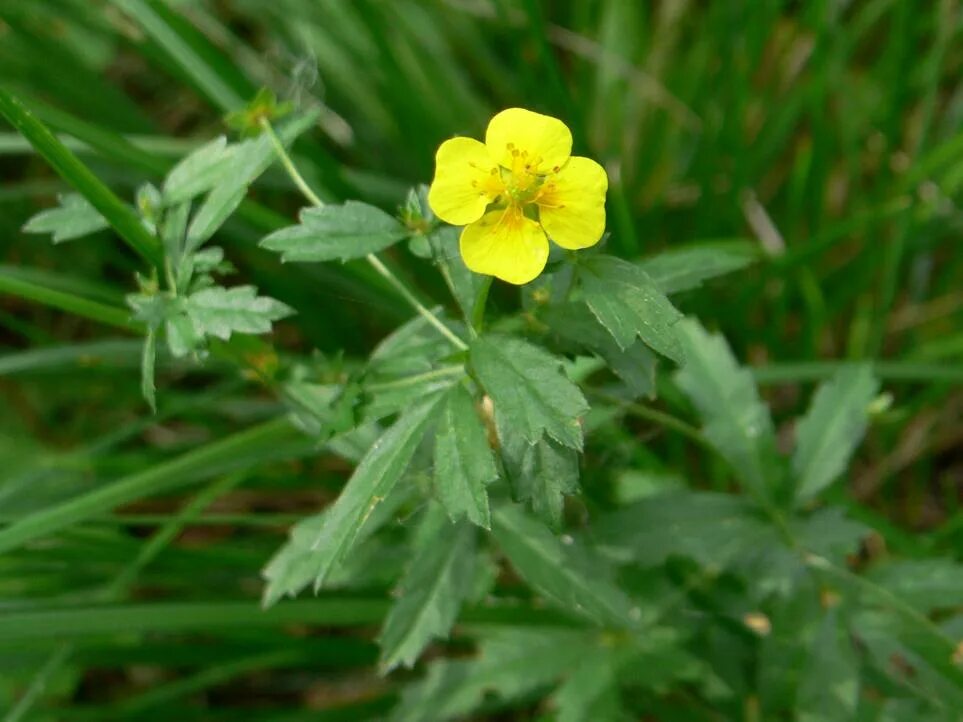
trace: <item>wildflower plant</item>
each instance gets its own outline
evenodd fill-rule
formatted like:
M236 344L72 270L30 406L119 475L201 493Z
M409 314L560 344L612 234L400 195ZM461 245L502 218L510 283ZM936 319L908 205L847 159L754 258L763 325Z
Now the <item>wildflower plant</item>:
M167 386L184 369L230 369L231 380L254 387L273 415L268 421L171 462L163 484L147 471L26 515L0 530L0 553L9 552L144 496L219 474L226 485L258 459L306 460L323 453L339 458L348 479L313 496L262 570L261 607L244 619L378 626L378 672L419 666L388 715L395 722L442 722L538 699L560 721L610 722L658 712L658 719L723 719L702 714L709 707L730 719L887 720L859 690L868 679L920 720L935 689L962 700L963 680L951 634L881 581L857 573L848 563L871 530L836 507L818 505L847 468L869 425L886 410L879 380L870 364L847 364L818 386L788 445L781 437L750 370L739 363L724 338L680 311L675 297L718 277L743 271L759 257L749 244L681 245L662 254L627 261L606 244L608 174L560 118L511 107L491 117L482 141L458 135L439 144L430 185L412 188L400 210L357 200L332 202L317 192L295 145L316 127L321 110L295 108L266 91L227 117L236 139L221 136L200 145L125 202L102 182L13 95L0 90L0 111L74 189L29 221L23 230L66 243L110 228L143 262L131 280L124 311L55 294L33 296L139 335L142 397L153 411L165 413ZM271 219L257 240L259 262L306 274L318 293L331 293L321 264L337 264L385 292L407 318L363 357L328 356L284 344L283 325L313 313L312 297L288 298L282 283L263 292L248 282L233 283L226 238L230 222L244 215ZM709 490L606 473L607 458L647 453L626 429L630 417L658 425L723 469L729 486ZM267 173L301 198L296 215L278 215L255 204L251 188ZM886 664L893 655L905 656L919 671L912 687L899 688ZM699 421L694 425L651 404L661 393ZM137 565L104 591L107 600L123 598ZM733 673L734 662L754 655L760 665ZM802 641L783 654L791 627L799 627ZM348 600L329 621L323 604ZM361 594L393 589L390 601ZM322 595L300 606L286 597ZM424 288L448 289L444 303ZM609 455L591 456L600 437Z

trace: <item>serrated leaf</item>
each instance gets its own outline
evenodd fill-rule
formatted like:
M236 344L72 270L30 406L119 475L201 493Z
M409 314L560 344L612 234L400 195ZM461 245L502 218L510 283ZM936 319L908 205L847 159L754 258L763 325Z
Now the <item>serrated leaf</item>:
M493 514L493 530L496 541L522 579L538 592L563 609L599 624L626 627L634 627L638 616L631 599L611 581L605 561L591 549L578 541L568 538L564 541L517 506L503 506Z
M175 358L180 358L196 351L201 347L204 338L199 335L192 320L186 315L179 314L168 317L165 323L165 333L168 349Z
M661 253L640 263L640 267L665 294L672 294L699 287L707 280L740 270L755 262L759 257L758 245L747 241L733 241L722 243L710 243L678 248Z
M411 564L400 584L401 594L388 613L379 638L381 648L380 667L384 674L399 665L411 667L431 640L447 638L463 602L471 592L474 579L475 543L475 530L467 521L452 525L440 509L438 514L429 513L425 523L430 532L414 552Z
M194 150L179 162L168 174L163 185L162 192L165 204L169 206L182 203L211 190L226 179L234 149L229 149L226 137L222 135Z
M107 220L81 195L70 193L58 197L60 206L45 210L33 216L23 227L23 232L38 234L46 233L51 234L54 244L72 240L109 228Z
M624 718L619 698L616 655L612 649L602 649L586 656L566 679L553 695L552 700L557 711L556 722L619 722Z
M269 332L273 322L290 315L295 312L289 306L269 297L258 296L256 287L250 286L239 286L234 288L215 287L205 288L190 295L185 301L185 309L193 324L197 334L204 336L214 336L223 340L229 339L232 333L260 334Z
M497 478L497 472L485 428L479 417L470 393L460 384L456 384L446 393L439 419L435 437L434 458L434 487L440 501L453 521L465 516L473 523L486 529L490 528L490 513L486 486Z
M707 492L682 491L652 496L597 519L592 527L592 539L600 550L618 562L650 566L662 564L671 556L689 557L705 566L725 568L779 541L775 528L756 512L746 499L731 495Z
M288 539L275 553L262 571L262 576L267 583L262 595L262 607L267 608L272 606L285 596L294 597L315 582L324 559L312 546L326 523L329 508L300 521L290 529ZM378 504L363 524L354 542L354 547L350 557L334 567L328 575L328 586L335 586L354 576L351 562L355 561L363 544L396 515L400 507L411 499L410 490L396 486L384 501Z
M188 253L194 251L212 236L234 212L244 198L250 185L276 160L276 152L270 138L265 134L258 137L230 147L229 158L220 181L211 190L192 219L187 231L185 249ZM290 145L297 136L309 129L316 121L318 112L308 112L294 117L278 128L277 135L285 146Z
M133 310L133 318L142 322L150 328L156 328L163 324L166 319L171 316L174 311L172 302L167 296L160 294L130 294L125 297L126 304Z
M682 315L646 273L636 265L615 257L600 255L586 259L580 267L580 276L586 303L602 324L611 334L621 348L627 349L639 338L655 351L681 364L685 358L676 326Z
M935 557L927 559L897 560L882 564L871 569L867 576L874 582L922 612L928 614L936 610L957 609L963 605L963 565L951 559Z
M496 424L502 443L517 433L530 444L537 443L544 433L565 446L581 450L582 442L582 430L579 419L588 409L588 404L578 387L568 379L562 370L560 360L542 349L514 337L483 336L473 340L470 350L470 361L479 381L493 401Z
M544 310L541 317L554 331L567 341L589 350L601 357L635 394L651 398L655 396L655 382L657 358L650 349L638 339L627 348L621 348L615 340L584 303L572 302L550 306Z
M323 524L311 547L318 553L314 561L317 565L316 588L321 588L335 565L344 559L350 550L364 521L385 498L403 475L417 448L429 423L437 412L438 398L429 398L416 405L403 414L387 432L378 439L358 465L337 499L328 509Z
M824 617L811 648L810 656L802 675L797 702L798 722L849 722L855 718L860 691L858 661L847 631L841 628L836 610L830 610Z
M156 394L155 377L156 343L157 332L156 327L149 327L144 342L141 358L141 389L143 397L150 407L152 412L156 413Z
M522 437L513 437L502 444L502 454L514 497L520 501L528 502L535 513L554 529L561 527L565 496L577 493L579 489L579 462L577 452L543 436L536 444L528 444Z
M843 366L832 378L817 389L808 411L797 427L797 444L792 460L792 466L795 477L795 496L798 503L807 501L832 483L845 469L852 454L865 432L869 415L869 405L878 392L879 384L868 365Z
M708 334L696 321L688 319L679 324L678 329L685 346L687 365L675 373L675 381L699 410L704 422L704 432L714 447L729 463L736 474L753 493L762 498L770 498L781 477L782 461L777 455L773 425L767 406L762 403L750 372L738 365L728 345L721 336Z
M300 214L300 224L272 233L260 242L261 247L280 253L283 261L308 262L318 262L336 260L347 261L375 253L386 248L407 236L409 232L399 221L376 207L357 201L348 201L341 205L328 205L318 208L304 208Z
M592 647L594 641L583 632L564 630L548 630L510 627L491 632L482 640L480 658L468 660L445 660L433 663L423 679L406 687L400 703L389 719L393 722L440 722L465 717L481 704L487 693L509 702L550 684L578 663Z

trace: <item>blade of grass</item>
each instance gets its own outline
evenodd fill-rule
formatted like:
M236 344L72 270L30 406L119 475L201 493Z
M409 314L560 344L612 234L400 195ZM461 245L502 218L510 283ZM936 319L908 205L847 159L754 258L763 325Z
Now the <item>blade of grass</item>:
M135 212L126 205L39 121L20 101L0 87L0 112L36 149L63 179L71 185L93 205L118 233L125 242L143 258L154 266L161 266L163 261L160 244L147 230Z
M31 514L0 531L0 553L7 552L35 539L53 534L69 526L138 499L170 491L216 474L278 456L288 458L308 452L314 442L309 439L292 449L285 449L285 444L301 436L286 417L274 419L186 453L176 458L100 487L95 490Z
M129 311L87 299L77 295L54 289L20 278L10 271L0 268L0 293L8 294L48 306L113 327L129 331L139 332L143 329L140 324L131 320Z
M144 603L117 605L100 605L76 608L57 608L10 612L0 616L0 644L54 639L73 639L119 634L167 633L237 629L271 629L296 624L311 624L335 628L379 624L391 606L389 600L380 598L339 596L321 596L311 599L286 601L264 610L255 600L175 603ZM467 608L462 616L464 622L477 625L527 625L572 626L571 619L551 610L508 604L501 606Z

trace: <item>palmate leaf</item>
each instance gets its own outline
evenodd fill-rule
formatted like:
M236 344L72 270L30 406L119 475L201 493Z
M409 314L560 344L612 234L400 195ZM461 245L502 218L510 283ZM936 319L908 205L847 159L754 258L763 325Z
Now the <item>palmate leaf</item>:
M266 582L262 595L262 606L268 608L285 596L294 597L314 583L324 558L312 547L326 522L327 508L300 521L290 529L288 539L275 553L262 571L262 576ZM411 490L396 486L384 501L379 503L364 522L355 540L351 555L335 566L329 575L327 585L331 587L340 586L367 572L370 565L364 557L365 545L378 537L374 534L396 516L400 507L409 502L412 496ZM377 561L384 561L385 551L379 544L373 550L380 557ZM358 570L358 565L364 565L366 569ZM399 552L408 551L402 547Z
M812 400L809 410L797 427L797 445L792 460L792 466L795 477L795 496L800 504L811 498L833 482L845 469L850 457L864 434L868 421L870 403L878 392L879 384L868 365L843 366L833 378L819 387Z
M345 261L358 258L380 251L406 237L410 233L399 221L376 207L357 201L348 201L341 205L328 205L318 208L306 208L301 211L300 224L280 230L264 238L260 243L261 247L280 253L283 261L314 262L338 260Z
M59 207L44 210L32 217L23 227L23 232L38 234L51 234L54 244L72 240L109 228L107 220L81 195L72 193L59 196Z
M456 384L446 394L440 414L435 438L434 457L434 488L439 499L453 520L465 516L473 523L486 529L490 528L490 513L486 486L497 478L497 472L484 425L479 417L470 393L460 384Z
M675 374L675 381L698 409L704 421L704 432L714 447L729 463L736 474L753 493L764 500L772 497L782 471L782 461L776 452L775 435L768 409L760 399L750 371L740 368L722 336L708 334L696 321L686 319L677 326L684 342L687 364Z
M358 465L337 499L326 511L324 522L311 546L316 552L315 562L317 571L315 582L316 588L321 588L336 564L343 560L351 549L364 521L387 496L405 472L427 428L438 410L439 402L437 397L425 399L402 414L392 427L377 440Z
M654 398L657 359L653 352L639 340L634 341L628 348L621 348L610 333L602 326L598 319L584 303L571 302L548 306L540 316L557 334L570 343L589 350L601 357L635 394Z
M680 491L652 496L599 518L593 524L592 539L601 551L618 562L649 566L662 564L671 556L688 557L706 566L725 568L755 554L760 550L779 542L777 530L757 512L745 498L713 492Z
M577 452L543 436L536 444L530 444L518 435L505 440L502 445L502 455L514 496L519 501L529 502L533 511L555 530L561 527L564 504L564 496L576 493L579 488L579 461Z
M435 662L430 667L424 679L405 688L401 702L390 717L390 722L444 722L465 717L481 704L488 693L504 701L509 701L531 693L552 683L579 663L597 645L592 637L581 631L509 627L489 632L481 643L481 651L478 659Z
M517 434L530 444L538 443L544 433L565 446L581 450L583 436L579 418L588 411L588 404L578 387L567 378L562 369L560 360L544 350L515 337L484 336L473 340L470 350L470 362L479 381L493 401L496 426L502 442Z
M590 548L574 540L565 543L518 506L503 506L495 512L493 529L496 541L522 579L534 589L563 609L598 624L627 628L636 625L638 614L632 601L609 577L605 561Z
M441 509L431 507L424 522L428 533L422 533L409 568L400 584L401 594L387 615L379 639L381 650L380 667L385 673L399 665L411 667L431 640L447 637L463 602L472 593L475 570L475 528L465 521L451 525Z
M201 336L214 336L223 340L229 339L232 333L260 334L270 332L272 322L290 315L295 312L289 306L269 297L258 296L256 287L250 286L239 286L234 288L215 287L205 288L190 295L184 302L185 310L192 323L197 334Z
M653 281L639 266L615 257L600 255L586 259L580 267L580 277L586 303L602 325L608 330L621 348L630 348L638 337L655 351L681 364L685 357L676 326L682 315Z
M666 251L643 261L639 265L663 293L672 294L699 287L707 280L742 269L756 261L759 257L758 245L748 241L728 241L730 242L705 243Z

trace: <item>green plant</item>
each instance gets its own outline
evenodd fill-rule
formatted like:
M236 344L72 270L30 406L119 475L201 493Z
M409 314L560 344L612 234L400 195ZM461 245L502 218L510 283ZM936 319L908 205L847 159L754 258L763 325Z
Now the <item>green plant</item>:
M952 3L913 16L910 3L870 3L848 12L846 31L836 30L833 2L794 12L763 2L726 45L738 13L714 5L697 33L670 3L650 11L603 1L548 18L535 0L494 4L501 22L479 40L479 19L445 3L241 3L229 13L312 48L332 84L327 102L255 90L249 79L274 73L212 6L116 0L87 15L82 2L56 0L47 9L0 3L13 44L0 52L0 112L33 150L65 183L57 205L30 213L25 232L52 235L56 251L18 240L16 263L0 268L0 293L29 302L3 311L7 331L25 347L0 356L0 376L21 380L4 398L43 412L31 429L5 414L0 483L1 697L7 719L219 719L348 719L761 720L956 720L963 705L959 615L963 585L952 501L945 521L918 538L905 533L889 469L915 451L917 481L944 463L906 443L908 431L928 417L954 424L951 384L958 384L958 308L948 303L963 256L942 244L942 220L959 214L925 198L929 182L954 199L960 164L951 108L936 108L945 66L959 67L942 20L957 18ZM455 129L480 128L489 113L460 68L491 80L497 100L527 93L570 123L578 144L610 162L609 237L597 248L550 255L545 273L520 289L470 272L458 252L458 232L434 218L427 191L433 148ZM93 101L87 121L49 106L37 94L77 103L41 64L36 78L15 64L14 50L101 59L126 42L143 43L135 54L188 84L239 136L165 147L166 138L130 136L152 127L141 108L96 74L82 75ZM910 38L936 38L919 73L893 89L892 119L867 110L830 129L816 107L860 91L858 74L834 75L845 63L872 70L867 96L896 81ZM897 144L903 109L920 123L906 170L892 176L857 164L855 135L878 122ZM788 89L749 77L750 60L778 54L784 24L813 43L807 74ZM672 207L674 167L714 200L689 217ZM501 41L538 57L539 75L507 83ZM733 66L718 88L704 88L697 68L722 47ZM56 49L37 23L56 12L69 40ZM826 200L841 172L866 192ZM632 26L654 26L647 53L634 56ZM862 45L880 37L888 43L879 63L861 60ZM97 324L77 330L54 323L43 308ZM859 462L868 494L848 472L867 432L873 437ZM559 66L552 44L590 60L577 68ZM859 252L882 224L887 239L882 254ZM795 363L741 364L758 349ZM370 74L348 83L340 72L365 58ZM739 134L762 111L767 117L749 144ZM409 52L416 38L429 56L463 60L436 64ZM47 270L66 256L77 262L76 274ZM691 50L660 32L695 33ZM788 381L789 399L760 387ZM881 30L882 17L917 34ZM759 240L734 237L744 221ZM125 335L100 341L99 325ZM646 88L647 107L625 89ZM652 80L663 75L683 100Z

